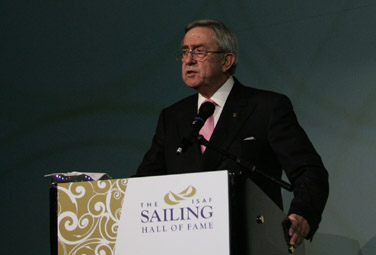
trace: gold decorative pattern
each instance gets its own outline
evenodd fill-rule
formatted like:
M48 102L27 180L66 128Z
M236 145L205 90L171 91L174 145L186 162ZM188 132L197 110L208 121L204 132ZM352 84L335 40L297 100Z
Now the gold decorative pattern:
M128 180L126 179L118 179L114 180L66 183L58 185L58 255L112 255L114 252L120 216Z

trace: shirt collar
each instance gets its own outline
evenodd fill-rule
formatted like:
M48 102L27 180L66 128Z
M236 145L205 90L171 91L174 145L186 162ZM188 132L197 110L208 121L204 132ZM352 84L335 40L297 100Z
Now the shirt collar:
M212 99L220 108L224 108L223 107L232 88L234 84L234 80L232 76L230 76L226 82L218 89L210 99ZM206 99L205 97L200 94L198 96L198 110L201 105Z

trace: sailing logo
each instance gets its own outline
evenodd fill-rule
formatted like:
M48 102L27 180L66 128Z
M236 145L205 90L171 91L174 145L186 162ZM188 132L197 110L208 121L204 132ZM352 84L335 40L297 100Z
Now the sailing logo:
M192 197L196 194L197 191L195 187L191 185L179 193L177 194L171 191L167 193L164 197L164 200L166 204L171 205L176 205L180 203L180 202Z

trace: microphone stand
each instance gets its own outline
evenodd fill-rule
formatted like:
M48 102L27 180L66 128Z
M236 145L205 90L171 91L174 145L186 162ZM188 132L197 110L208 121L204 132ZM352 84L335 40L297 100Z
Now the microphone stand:
M290 192L294 190L293 186L279 178L277 178L257 169L256 165L251 165L249 166L242 163L239 158L230 153L215 145L214 145L208 141L201 135L199 135L196 139L199 144L211 149L217 152L231 160L237 163L237 164L240 168L241 169L236 172L236 174L243 175L250 178L251 174L249 173L254 173L260 175L277 184L281 187L285 189Z

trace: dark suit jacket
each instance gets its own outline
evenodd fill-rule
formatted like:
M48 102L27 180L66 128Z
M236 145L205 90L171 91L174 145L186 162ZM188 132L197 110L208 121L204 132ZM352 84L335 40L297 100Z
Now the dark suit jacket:
M289 180L294 186L294 198L290 207L289 214L296 213L307 219L311 227L310 238L316 230L321 219L321 215L328 196L328 175L319 156L313 147L306 134L298 123L290 101L286 96L276 93L243 86L235 78L235 83L230 93L211 138L210 142L245 160L252 161L259 169L279 178L284 170ZM201 155L199 144L193 144L183 155L177 156L175 152L190 127L192 120L197 114L197 94L182 100L163 110L160 115L156 132L150 149L145 156L137 172L138 176L182 173L212 170L229 170L238 168L235 163L225 158L215 151L208 149ZM278 186L263 178L255 176L254 180L271 198L278 206L282 208L281 190ZM249 137L254 137L256 141L242 141Z

